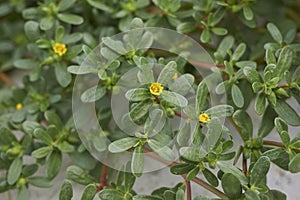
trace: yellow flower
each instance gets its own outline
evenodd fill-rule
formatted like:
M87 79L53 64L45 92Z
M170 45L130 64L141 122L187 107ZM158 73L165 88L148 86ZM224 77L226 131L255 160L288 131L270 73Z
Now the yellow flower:
M211 120L210 119L210 118L208 114L204 113L203 113L199 115L199 121L203 123L205 123Z
M178 78L178 73L174 73L173 77L171 78L176 79Z
M55 43L53 47L53 50L56 54L60 56L64 55L67 51L67 48L65 44L59 43Z
M20 103L19 102L16 106L17 111L18 110L21 110L23 107L24 106Z
M156 83L152 83L149 89L150 89L150 93L157 96L160 95L163 90L163 86L159 83L155 82Z

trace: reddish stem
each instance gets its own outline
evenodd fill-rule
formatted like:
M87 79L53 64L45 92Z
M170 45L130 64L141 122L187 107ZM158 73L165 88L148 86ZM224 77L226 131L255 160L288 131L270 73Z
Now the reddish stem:
M247 163L247 159L243 156L242 165L243 171L246 176L248 175Z
M191 185L190 181L185 180L186 185L187 199L188 200L192 200L192 196Z
M102 166L100 178L100 183L98 187L97 186L97 191L101 191L105 186L110 187L110 186L107 181L107 178L108 166L104 164Z
M0 78L5 84L10 85L15 85L15 83L9 78L11 77L9 77L4 73L0 71Z
M263 144L266 145L280 147L285 148L285 147L282 143L278 142L265 140L264 142L263 140ZM294 152L299 153L300 153L300 149L292 149Z

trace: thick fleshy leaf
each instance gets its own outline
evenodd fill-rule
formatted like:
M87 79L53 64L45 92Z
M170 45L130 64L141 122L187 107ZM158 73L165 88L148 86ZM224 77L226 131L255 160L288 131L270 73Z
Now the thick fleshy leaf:
M232 174L239 179L239 180L243 185L248 184L248 179L242 171L230 163L223 161L219 161L218 160L217 165L224 173L230 173Z
M222 187L226 195L231 198L236 199L234 198L239 198L242 194L242 187L240 182L238 178L232 174L231 173L227 173L222 176Z
M13 162L11 164L8 170L7 176L7 180L8 184L13 185L17 181L21 174L23 165L23 162L21 157L16 157L18 158L15 158Z
M61 186L59 194L59 200L68 200L72 199L73 195L73 189L71 183L69 181L65 180Z
M251 171L250 182L251 185L259 187L262 184L264 184L263 180L264 181L267 174L269 170L270 166L270 160L268 157L264 156L263 156L259 158L254 165Z
M110 144L108 148L110 152L115 153L119 153L127 150L131 148L137 144L138 143L138 139L133 137L129 137L121 139L115 141Z
M294 156L289 163L289 166L288 167L290 172L295 173L296 173L300 172L300 154L298 154Z
M97 189L95 184L90 184L86 186L84 190L82 195L81 200L93 200L97 192Z
M143 147L144 146L140 145L136 147L135 148L132 157L131 166L131 170L133 174L137 177L140 177L142 175L144 167L144 152Z
M240 133L243 140L245 141L251 138L252 138L253 132L253 126L252 121L248 113L242 110L238 110L234 113L233 118L233 119L236 125L241 128L241 133Z
M66 23L74 25L78 25L82 24L84 20L83 19L82 17L77 15L71 14L67 14L59 13L57 16L60 20Z
M53 151L49 157L49 158L46 165L46 170L47 176L51 179L52 179L57 176L61 167L62 161L62 156L61 152L57 151Z
M163 90L161 94L161 98L168 102L178 106L181 107L186 107L188 103L187 99L183 96L174 92L170 92L170 91Z
M240 108L243 107L244 103L244 99L243 95L241 91L237 85L233 84L231 88L231 93L233 101L236 106Z
M281 100L278 99L277 102L276 107L274 107L274 109L281 119L282 119L287 123L292 126L300 126L300 118L296 111L287 103L285 101Z
M166 146L158 141L153 139L152 139L148 141L148 143L151 149L152 149L157 153L164 159L171 162L175 160L176 158L175 154L174 153L170 147Z
M162 70L159 75L159 76L157 80L157 82L163 85L167 85L169 83L173 80L173 77L175 73L178 73L176 69L177 65L177 63L173 61L170 61Z
M279 43L282 43L283 40L282 35L277 27L272 23L268 23L267 26L267 28L269 32L275 41Z
M86 103L90 102L94 102L102 98L106 93L106 89L103 87L97 85L95 86L94 86L88 89L82 93L81 97L81 101Z
M150 94L149 89L145 88L135 88L137 89L132 89L127 91L125 95L128 100L133 101L142 101L148 99L152 97L151 92Z

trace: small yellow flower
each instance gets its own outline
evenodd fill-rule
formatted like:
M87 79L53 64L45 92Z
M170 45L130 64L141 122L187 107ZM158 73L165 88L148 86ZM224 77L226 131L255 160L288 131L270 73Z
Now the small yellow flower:
M59 43L55 43L53 47L53 50L56 54L60 56L64 55L67 51L67 48L65 44Z
M17 111L18 110L21 110L23 107L24 106L20 103L19 102L16 106Z
M171 78L176 79L178 78L178 73L174 73L173 77Z
M150 93L157 96L160 95L163 90L163 86L159 83L155 82L156 83L152 83L149 89L150 89Z
M199 121L203 123L205 123L211 120L210 119L210 118L208 114L204 113L203 113L199 115Z

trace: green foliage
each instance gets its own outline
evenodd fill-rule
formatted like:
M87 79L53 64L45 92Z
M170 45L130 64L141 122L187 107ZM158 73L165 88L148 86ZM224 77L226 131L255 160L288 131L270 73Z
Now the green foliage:
M299 0L266 1L260 0L235 1L231 0L152 0L100 0L77 1L73 0L44 0L38 1L13 0L1 2L0 69L0 167L3 176L0 180L0 192L16 190L18 200L29 200L32 186L49 189L60 172L65 157L69 156L72 164L66 169L67 179L62 183L58 195L60 200L73 199L73 187L71 181L85 186L80 199L91 200L97 196L103 200L182 200L191 195L190 182L195 182L214 194L220 199L247 200L284 200L288 197L282 192L270 189L267 177L272 163L291 173L300 173L300 136L292 132L291 126L297 129L300 125L299 107L300 101L300 87ZM140 194L134 188L135 180L143 175L146 168L145 161L148 156L169 166L171 174L183 176L183 180L170 189L159 184L151 194ZM92 129L84 133L90 141L85 142L80 135L78 127L73 99L77 95L76 80L86 76L87 85L80 85L78 102L94 106L96 121L102 126L100 131ZM115 122L113 98L123 99L129 104L119 105L126 108L120 119L125 128ZM165 37L151 27L164 28L186 34L177 41L173 41L171 35ZM207 52L198 52L196 57L190 50L194 44L187 41L190 36L203 46ZM106 165L125 154L131 157L119 168ZM91 125L88 110L79 111L88 118L83 123L88 129ZM193 200L215 200L201 195L193 195ZM278 141L270 141L265 137L278 135ZM261 123L255 124L255 115L261 116ZM224 121L231 123L233 128L226 127ZM122 37L112 36L123 31ZM240 136L243 141L239 144L236 136ZM200 63L197 56L205 57ZM131 132L125 134L127 127ZM151 45L162 48L154 49ZM132 77L130 72L137 72Z

